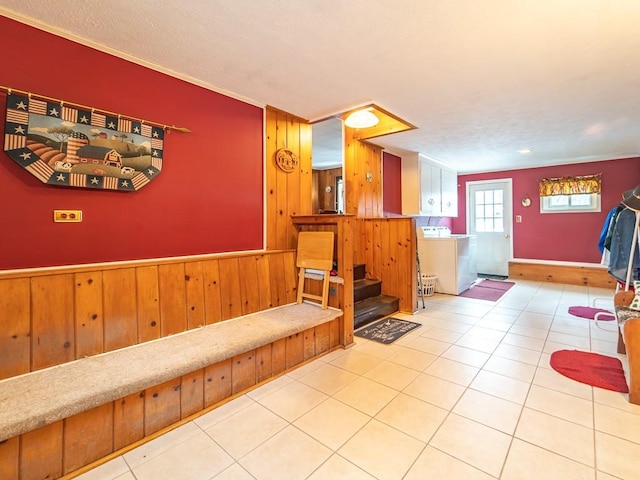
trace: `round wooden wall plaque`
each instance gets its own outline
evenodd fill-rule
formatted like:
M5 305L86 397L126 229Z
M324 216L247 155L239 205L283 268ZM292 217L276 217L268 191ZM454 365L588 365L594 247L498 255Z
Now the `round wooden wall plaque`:
M286 148L282 148L276 151L276 162L278 167L283 171L287 173L291 173L297 168L298 164L298 159L294 152Z

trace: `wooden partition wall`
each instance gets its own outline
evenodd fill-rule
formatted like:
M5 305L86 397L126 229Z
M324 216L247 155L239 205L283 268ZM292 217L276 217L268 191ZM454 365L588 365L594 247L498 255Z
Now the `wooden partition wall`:
M399 307L402 312L412 313L416 311L417 299L416 224L414 218L406 217L396 218L359 218L356 222L356 241L354 257L355 263L366 264L366 277L375 278L382 280L382 294L399 297Z
M345 213L353 214L359 217L379 217L383 214L382 191L382 148L354 138L354 129L345 128L345 155L344 174L343 178L345 191Z
M329 305L343 310L343 322L340 333L340 345L347 346L353 343L354 308L353 279L354 251L355 239L354 234L356 219L350 215L341 215L324 214L320 215L297 216L292 218L297 231L329 231L334 232L335 245L334 250L334 257L337 267L337 277L341 280L341 284L334 282L330 284ZM315 286L320 288L320 282Z
M312 213L312 168L311 163L312 141L312 129L308 121L271 107L266 107L265 128L266 132L265 145L266 209L266 247L269 251L295 248L296 231L291 221L291 215L307 215ZM299 162L296 168L288 173L278 167L276 161L276 153L284 147L295 154Z
M256 254L222 254L200 259L159 261L154 263L140 262L125 265L105 264L99 268L90 266L42 270L30 270L25 273L0 274L0 379L25 373L87 356L109 351L272 307L296 301L297 275L295 265L295 251L273 251Z

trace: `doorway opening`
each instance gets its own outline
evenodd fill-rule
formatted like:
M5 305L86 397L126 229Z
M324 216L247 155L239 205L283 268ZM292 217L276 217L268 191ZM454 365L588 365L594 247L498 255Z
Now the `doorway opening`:
M344 213L344 188L343 177L344 143L343 125L342 120L335 118L330 118L326 120L312 124L312 213Z

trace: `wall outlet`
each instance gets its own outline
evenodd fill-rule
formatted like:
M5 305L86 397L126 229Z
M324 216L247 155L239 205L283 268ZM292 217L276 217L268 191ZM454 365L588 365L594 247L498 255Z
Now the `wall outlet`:
M54 222L59 223L82 222L82 210L54 210Z
M518 223L522 223L522 216L520 215L516 215L515 218L515 222Z
M372 172L366 172L366 181L370 183L373 181L373 176Z

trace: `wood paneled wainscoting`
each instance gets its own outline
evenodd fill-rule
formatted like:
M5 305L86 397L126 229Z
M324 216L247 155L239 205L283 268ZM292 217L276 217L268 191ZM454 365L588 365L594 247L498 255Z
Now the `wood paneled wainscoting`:
M0 273L0 377L5 384L47 374L53 366L59 371L101 356L118 355L122 352L208 331L223 331L238 318L259 317L270 308L287 309L296 301L297 276L294 250L284 250L97 265L53 268ZM7 438L0 438L0 477L4 480L55 478L72 473L93 462L120 454L128 448L211 408L233 396L340 345L345 326L341 311L326 323L318 323L306 329L296 326L296 331L275 339L272 331L268 341L245 352L238 353L209 365L193 360L197 368L161 383L130 392L122 397ZM0 388L0 399L11 394L11 389ZM25 394L19 398L28 410L29 396ZM0 411L0 424L10 413Z

